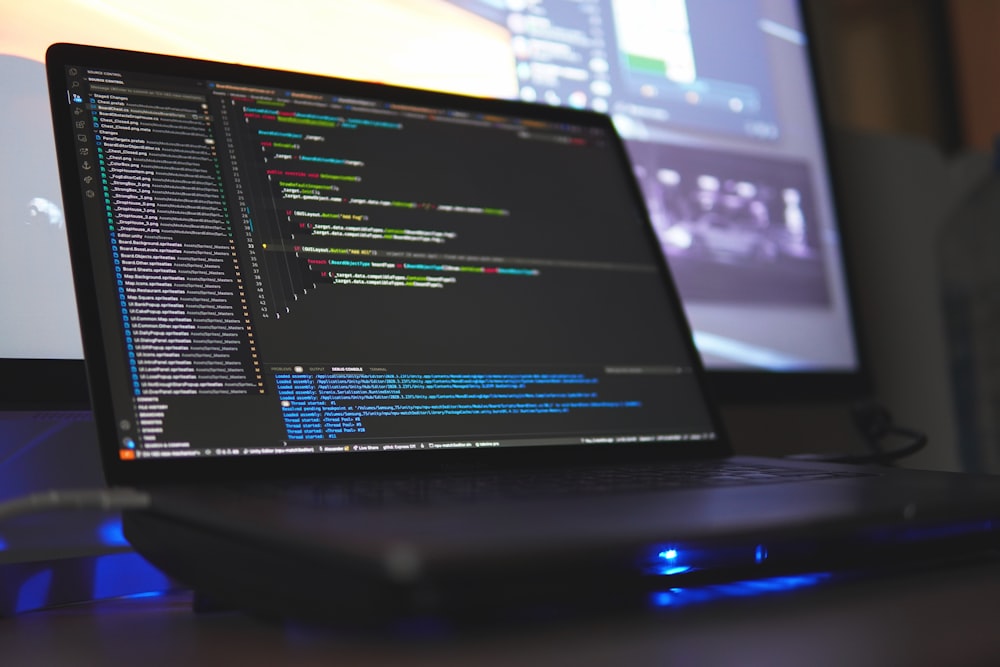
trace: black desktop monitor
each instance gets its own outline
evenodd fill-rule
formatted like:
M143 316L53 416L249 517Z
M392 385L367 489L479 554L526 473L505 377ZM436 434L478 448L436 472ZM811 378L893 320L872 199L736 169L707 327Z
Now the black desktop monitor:
M71 41L270 66L466 93L586 107L611 114L627 143L663 252L667 255L717 394L725 401L782 400L792 397L837 398L857 395L865 386L852 311L805 20L797 0L455 0L336 2L301 0L283 3L123 0L83 3L66 0L36 0L0 6L0 24L17 27L0 44L0 95L6 113L0 131L6 158L0 171L0 407L57 408L86 407L83 363L66 255L64 225L44 86L43 52L52 41Z

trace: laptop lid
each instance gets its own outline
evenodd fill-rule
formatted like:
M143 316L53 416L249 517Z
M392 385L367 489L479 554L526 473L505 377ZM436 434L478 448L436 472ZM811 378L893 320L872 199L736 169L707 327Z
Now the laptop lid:
M457 96L242 66L58 43L46 54L52 109L83 339L106 475L110 483L412 469L447 463L497 465L594 460L718 456L729 452L718 417L707 398L700 363L676 292L655 241L623 147L609 118L587 111Z

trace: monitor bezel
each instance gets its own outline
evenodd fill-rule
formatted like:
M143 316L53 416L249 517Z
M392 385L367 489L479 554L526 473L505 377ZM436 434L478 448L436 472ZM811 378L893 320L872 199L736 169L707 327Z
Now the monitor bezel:
M31 410L58 411L89 410L90 404L85 365L84 360L68 359L30 359L6 358L0 360L0 377L5 378L0 384L0 410L17 411Z

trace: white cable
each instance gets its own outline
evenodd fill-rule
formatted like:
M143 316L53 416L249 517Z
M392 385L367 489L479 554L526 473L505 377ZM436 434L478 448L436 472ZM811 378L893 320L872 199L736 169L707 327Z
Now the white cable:
M107 511L117 511L129 509L144 509L150 506L150 497L147 493L128 488L107 489L57 490L39 492L6 501L0 502L0 522L25 514L66 509L91 509Z

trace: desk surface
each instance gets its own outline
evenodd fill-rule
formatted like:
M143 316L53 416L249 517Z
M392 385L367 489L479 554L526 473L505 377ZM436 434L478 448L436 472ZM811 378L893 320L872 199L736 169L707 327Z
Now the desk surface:
M827 665L1000 665L1000 562L978 563L956 567L839 582L786 593L732 599L571 623L487 629L476 633L422 633L418 638L354 633L325 628L283 627L235 613L193 613L187 592L152 598L112 600L0 619L0 661L6 667L26 665L182 665L255 664L434 665L586 664Z

